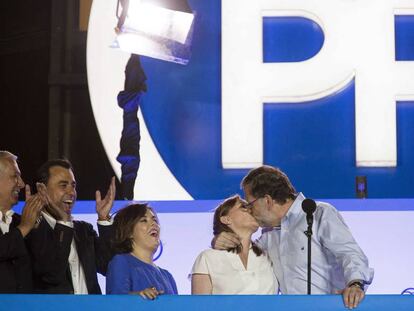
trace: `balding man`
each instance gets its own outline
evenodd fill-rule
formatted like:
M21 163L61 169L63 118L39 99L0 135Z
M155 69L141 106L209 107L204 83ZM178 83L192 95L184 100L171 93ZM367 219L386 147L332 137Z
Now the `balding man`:
M25 245L24 238L34 226L38 217L43 204L41 199L38 195L31 196L29 186L26 186L26 203L21 217L11 209L18 201L19 192L25 186L17 163L17 157L13 154L7 151L0 151L0 277L0 293L26 293L31 292L32 288L31 270L29 257Z

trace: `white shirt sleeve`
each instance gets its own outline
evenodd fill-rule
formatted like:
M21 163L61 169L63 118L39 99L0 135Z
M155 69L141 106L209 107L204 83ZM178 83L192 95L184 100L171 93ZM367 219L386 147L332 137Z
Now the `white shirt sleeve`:
M340 213L329 204L323 204L323 208L320 208L321 216L320 227L317 229L323 246L330 250L330 251L336 258L338 262L343 268L346 285L353 280L362 280L367 284L371 284L374 274L374 270L369 267L368 259L355 240Z
M203 251L203 252L199 254L195 261L191 271L191 274L210 274L210 273L207 260L206 251Z
M113 225L113 218L111 217L110 219L106 220L99 220L98 219L97 224L104 226L108 226Z

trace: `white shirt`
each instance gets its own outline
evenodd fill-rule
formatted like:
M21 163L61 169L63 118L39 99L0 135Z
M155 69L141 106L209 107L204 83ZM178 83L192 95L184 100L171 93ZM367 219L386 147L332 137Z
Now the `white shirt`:
M369 267L367 258L355 240L340 214L332 205L322 202L317 202L317 206L314 216L312 243L312 279L311 290L312 294L333 294L338 290L344 289L351 280L362 280L367 284L371 283L375 272ZM307 228L306 217L301 205L305 197L300 192L286 215L281 222L281 227L265 231L257 242L258 246L267 252L272 260L275 274L279 282L282 294L307 294L307 238L304 232Z
M245 295L258 294L274 294L278 293L278 288L276 279L273 273L272 264L266 254L257 257L251 248L248 255L247 270L244 266L238 254L220 250L208 249L199 254L192 268L192 274L208 274L212 282L212 294L241 294Z
M12 221L12 216L14 213L14 211L13 210L9 210L3 214L4 213L0 211L0 228L3 233L4 234L9 232L9 228Z
M70 252L69 254L68 261L71 274L72 282L74 290L74 294L88 294L85 276L82 266L79 259L74 239L72 239ZM73 228L73 221L56 221L53 217L43 211L42 213L43 216L50 226L54 229L56 224L57 223Z

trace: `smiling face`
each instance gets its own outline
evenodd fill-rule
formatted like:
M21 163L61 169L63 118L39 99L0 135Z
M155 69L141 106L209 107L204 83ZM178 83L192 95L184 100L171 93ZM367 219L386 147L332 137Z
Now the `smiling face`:
M18 201L18 197L20 190L24 187L24 183L21 177L21 174L18 166L15 160L9 159L2 159L0 166L0 210L7 211L11 209Z
M53 166L49 168L49 178L46 185L48 194L53 204L54 204L63 211L70 216L71 212L76 200L76 181L72 170L59 166Z
M132 248L134 249L139 248L151 251L154 254L160 243L160 227L156 216L151 209L147 209L145 215L137 220L134 226L132 234Z

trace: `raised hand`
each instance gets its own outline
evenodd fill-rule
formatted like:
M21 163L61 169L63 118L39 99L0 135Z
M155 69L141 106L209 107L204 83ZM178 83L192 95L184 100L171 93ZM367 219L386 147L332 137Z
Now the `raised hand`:
M113 206L113 204L115 197L116 190L115 183L115 177L113 177L112 176L110 185L106 194L104 198L102 200L101 193L98 189L96 192L96 211L98 215L98 220L106 220L110 219L110 212Z
M46 211L53 217L57 220L68 221L70 220L70 216L63 210L53 202L52 201L48 195L46 185L38 182L36 185L38 193L38 194L41 198L45 206Z
M25 201L27 202L30 197L32 196L31 194L31 190L30 185L26 184L25 187Z
M40 216L40 213L44 205L43 201L39 195L31 195L30 185L26 185L25 190L26 198L26 202L22 212L21 221L18 227L17 227L21 232L24 237L32 230L36 223L36 222Z

